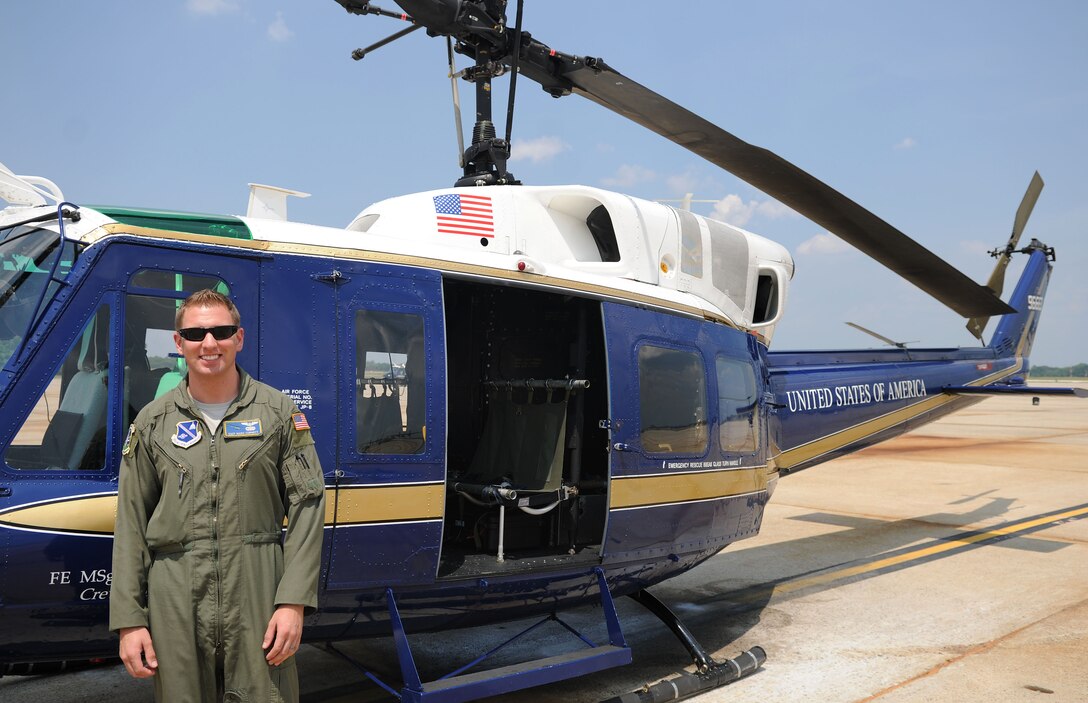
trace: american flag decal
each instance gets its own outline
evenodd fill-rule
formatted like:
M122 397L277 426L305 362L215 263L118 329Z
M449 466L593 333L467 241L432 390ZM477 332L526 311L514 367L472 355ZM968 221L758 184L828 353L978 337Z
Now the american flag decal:
M494 228L491 197L487 196L464 194L445 194L433 197L436 216L437 231L441 233L470 235L490 238L494 237Z

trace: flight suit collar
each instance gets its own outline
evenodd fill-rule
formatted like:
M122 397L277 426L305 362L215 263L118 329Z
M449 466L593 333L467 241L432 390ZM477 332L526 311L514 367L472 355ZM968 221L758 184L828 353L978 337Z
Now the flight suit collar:
M228 417L235 411L237 407L249 405L255 400L257 389L256 382L239 366L237 367L240 377L239 394L227 409L224 418ZM198 418L200 414L195 401L189 393L189 378L187 373L174 390L173 400L177 407L191 417Z

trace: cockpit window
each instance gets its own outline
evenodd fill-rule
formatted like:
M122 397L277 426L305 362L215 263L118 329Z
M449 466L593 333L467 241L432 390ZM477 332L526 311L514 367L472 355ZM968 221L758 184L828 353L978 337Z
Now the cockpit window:
M5 365L23 340L29 326L39 313L38 303L46 304L53 296L70 270L74 256L74 245L70 242L65 243L63 250L58 246L60 239L58 233L27 225L18 225L0 230L0 366ZM54 280L49 279L58 255L60 259ZM44 297L42 295L43 288L48 288Z
M108 375L111 348L110 327L111 308L104 304L85 326L5 453L5 461L10 468L29 470L98 470L105 466L107 433Z

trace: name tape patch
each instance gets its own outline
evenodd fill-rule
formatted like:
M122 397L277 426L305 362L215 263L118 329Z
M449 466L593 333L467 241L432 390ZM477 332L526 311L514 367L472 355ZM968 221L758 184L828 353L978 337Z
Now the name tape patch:
M224 430L226 438L260 437L263 433L260 419L252 420L226 421L224 424Z

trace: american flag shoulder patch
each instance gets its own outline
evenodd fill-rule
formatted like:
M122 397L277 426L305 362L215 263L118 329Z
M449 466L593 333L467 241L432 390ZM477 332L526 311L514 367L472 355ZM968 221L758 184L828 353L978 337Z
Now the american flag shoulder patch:
M459 193L448 193L433 197L437 229L438 233L459 234L490 238L494 238L494 223L491 196Z
M295 431L311 430L310 426L304 414L300 412L291 415Z

